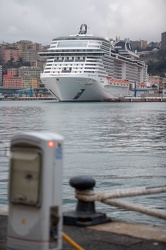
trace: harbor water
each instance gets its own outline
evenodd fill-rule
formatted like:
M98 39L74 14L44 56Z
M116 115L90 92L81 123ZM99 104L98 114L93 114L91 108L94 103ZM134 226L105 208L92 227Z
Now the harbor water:
M46 131L58 133L64 136L64 159L63 182L63 210L66 211L75 209L76 201L74 195L74 191L69 185L69 179L74 176L81 175L85 175L92 176L96 181L95 191L113 190L118 188L151 187L166 185L166 104L161 102L153 103L109 103L104 102L94 103L89 102L79 103L64 103L53 101L44 101L0 101L0 204L7 205L8 169L9 158L7 152L8 145L12 136L17 133L23 131ZM96 208L114 219L157 224L165 223L160 219L134 212L127 211L106 205L101 203L97 203ZM166 196L164 192L159 194L129 198L124 199L129 201L152 208L162 209L166 209Z

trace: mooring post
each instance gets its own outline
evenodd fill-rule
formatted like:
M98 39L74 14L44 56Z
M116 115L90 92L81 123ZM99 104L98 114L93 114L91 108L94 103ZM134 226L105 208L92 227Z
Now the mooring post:
M77 190L81 191L88 190L88 191L93 190L93 188L95 185L95 180L93 178L86 176L77 176L79 177L75 177L71 178L69 182L70 186L76 189L77 192ZM97 212L95 210L95 205L94 201L86 202L82 200L78 199L76 209L77 212L82 212L93 213Z
M93 201L85 201L78 199L76 207L77 208L73 211L69 211L64 213L63 216L63 220L65 225L67 225L88 226L102 223L110 221L110 218L107 218L105 214L98 212L96 212L95 206L95 202ZM86 176L75 176L77 177L72 177L69 182L70 185L78 191L92 191L95 185L95 181L92 177Z

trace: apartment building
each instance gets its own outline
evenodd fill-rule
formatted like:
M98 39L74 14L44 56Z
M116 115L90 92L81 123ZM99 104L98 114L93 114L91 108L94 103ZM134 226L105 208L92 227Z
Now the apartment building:
M3 87L8 88L16 87L23 88L29 88L31 85L33 88L37 88L39 86L40 78L40 68L36 67L23 67L19 68L11 68L7 70L7 75L6 73L3 77Z
M141 40L137 41L130 41L131 44L133 49L145 49L147 46L147 41L145 40Z
M34 77L33 76L30 80L30 85L31 83L32 88L38 88L39 86L39 79Z
M161 48L162 50L166 50L166 32L162 32L164 33L161 33Z
M18 76L18 68L11 68L7 69L7 74L14 76Z
M37 51L38 52L42 50L42 44L37 43L33 43L31 44L31 48L33 51Z
M22 78L20 77L13 76L10 74L7 74L3 75L3 87L6 88L12 88L17 87L21 88L22 86Z
M3 49L2 52L2 56L1 54L2 60L2 61L6 62L12 59L14 60L12 61L17 61L19 59L20 55L20 50L16 48L10 47Z
M31 66L37 65L39 60L38 52L42 50L42 45L38 43L33 43L32 41L26 40L22 40L18 42L12 44L4 43L0 45L0 60L1 60L5 63L12 59L14 63L15 62L19 59L22 58L22 61L25 62L29 62Z
M159 76L148 76L148 82L150 82L153 86L153 84L159 86L159 84L163 83L162 82L162 80L163 78Z
M15 43L15 47L20 50L20 54L22 58L22 53L27 50L31 48L32 41L26 40L20 40L22 41L17 41L19 42Z
M2 77L2 65L0 65L0 86L4 85L3 84Z
M34 89L35 88L39 86L40 78L41 69L38 67L31 67L25 66L27 67L23 66L25 67L21 67L18 69L18 73L19 77L22 77L22 87L25 88L29 88L31 85Z
M141 40L141 47L142 49L146 49L147 47L147 41L145 40Z
M27 76L23 76L22 79L22 88L26 88L24 89L31 88L29 87L35 88L39 87L39 79L34 77Z
M3 61L3 50L8 48L10 45L9 43L4 43L0 44L0 60Z
M22 59L24 62L28 62L32 63L37 61L38 57L38 52L36 51L30 50L26 50L22 52Z
M20 77L27 76L33 77L40 78L41 69L38 67L32 67L25 66L18 68L18 74Z
M30 88L31 84L31 77L29 76L23 76L22 79L22 88L27 88L25 89Z

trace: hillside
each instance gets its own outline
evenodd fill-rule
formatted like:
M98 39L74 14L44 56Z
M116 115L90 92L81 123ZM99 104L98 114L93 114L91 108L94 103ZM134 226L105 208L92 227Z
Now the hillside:
M156 51L151 51L147 54L143 54L139 57L142 58L148 65L148 74L151 75L158 75L162 77L166 77L166 51L160 50Z

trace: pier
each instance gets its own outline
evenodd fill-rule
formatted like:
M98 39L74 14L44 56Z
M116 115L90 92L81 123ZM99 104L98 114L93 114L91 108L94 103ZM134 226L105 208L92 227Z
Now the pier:
M150 225L129 223L124 221L113 221L108 223L82 228L74 226L63 226L63 231L66 234L84 249L87 250L124 250L128 249L135 250L145 249L150 250L166 250L166 229L162 228L162 227ZM7 214L2 214L4 215L0 215L0 250L7 250L7 218L8 220ZM75 248L70 245L67 241L63 240L63 246L62 250L67 250L78 249L80 248Z
M121 97L117 98L112 98L102 99L101 102L166 102L166 97ZM49 96L33 97L26 96L22 97L10 97L4 98L0 97L0 101L23 101L28 100L26 101L37 100L53 100L59 102L55 97Z
M13 97L1 98L0 96L0 101L19 101L26 100L28 101L33 100L37 100L35 101L40 100L53 100L57 101L57 99L51 96L48 96L44 97L46 96L36 97L31 97L27 96L25 97Z
M124 203L114 204L116 199L138 195L152 194L166 192L166 186L151 187L143 188L142 187L130 189L116 190L100 192L94 192L93 188L95 185L95 181L93 178L85 176L77 176L70 179L69 183L75 190L77 200L76 210L63 213L63 221L64 223L62 231L63 246L61 250L70 250L74 249L79 250L124 250L128 249L133 250L138 250L142 249L151 250L166 250L166 225L156 225L136 223L132 222L120 221L111 218L107 218L103 213L96 211L94 202L97 201L103 202L110 205L125 208ZM7 250L7 230L8 210L8 206L0 205L0 250ZM133 211L137 211L166 220L166 211L158 209L149 209L141 207L135 206L134 210L132 205L128 203L127 209Z
M72 250L76 249L92 250L124 250L128 249L133 250L139 250L143 249L150 250L166 250L166 228L161 226L131 223L123 221L114 221L116 220L110 222L93 226L83 227L70 226L64 225L63 228L63 232L67 235L82 248L75 248L70 245L66 240L63 240L63 246L62 250ZM7 250L7 228L8 212L4 210L0 212L0 250Z
M101 101L106 102L166 102L166 97L120 97L118 98L112 98L104 99Z

